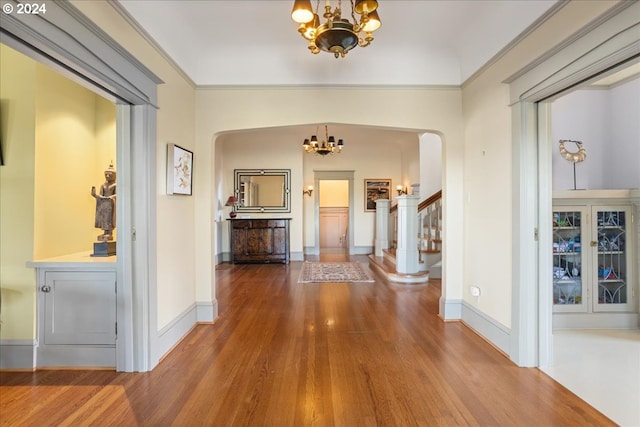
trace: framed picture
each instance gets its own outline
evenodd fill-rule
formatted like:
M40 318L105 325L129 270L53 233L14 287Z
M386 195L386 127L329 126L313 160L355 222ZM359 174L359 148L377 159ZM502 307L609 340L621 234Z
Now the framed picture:
M172 144L168 144L167 151L167 194L188 195L192 195L193 165L193 153L177 145Z
M376 208L376 200L381 199L391 199L391 179L364 179L365 203L365 212L375 212Z

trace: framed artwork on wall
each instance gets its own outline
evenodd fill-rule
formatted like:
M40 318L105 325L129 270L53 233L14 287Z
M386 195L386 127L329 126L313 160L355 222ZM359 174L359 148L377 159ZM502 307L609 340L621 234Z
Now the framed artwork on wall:
M186 195L192 195L193 165L193 152L173 144L168 144L167 151L167 194Z
M365 205L365 212L375 212L376 208L376 200L381 199L386 199L390 200L391 192L391 179L364 179Z

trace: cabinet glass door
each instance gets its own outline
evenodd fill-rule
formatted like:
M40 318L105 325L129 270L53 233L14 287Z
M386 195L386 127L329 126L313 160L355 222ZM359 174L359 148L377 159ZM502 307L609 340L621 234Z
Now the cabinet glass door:
M583 208L569 208L565 210L554 209L553 216L553 297L554 311L587 311L587 301L586 285L587 281L583 276L583 249L582 244L583 234L582 230L585 213Z
M591 243L597 247L594 263L597 267L597 298L594 298L594 311L625 311L632 308L630 284L629 279L634 276L632 270L633 266L630 257L630 245L632 241L629 237L628 230L633 230L630 223L631 217L629 209L625 207L594 207L592 215L594 219L595 235L598 239Z

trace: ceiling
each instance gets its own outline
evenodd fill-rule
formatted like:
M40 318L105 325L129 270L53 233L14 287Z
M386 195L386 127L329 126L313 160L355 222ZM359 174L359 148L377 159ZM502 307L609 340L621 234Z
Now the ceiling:
M290 16L293 0L167 0L161 1L119 0L122 9L161 47L198 86L217 85L460 85L546 12L556 4L556 0L447 0L379 0L379 15L383 26L374 33L375 40L368 48L356 48L344 58L337 59L324 51L315 56L308 52L307 43L297 32L297 26ZM350 15L349 1L344 0L343 15Z

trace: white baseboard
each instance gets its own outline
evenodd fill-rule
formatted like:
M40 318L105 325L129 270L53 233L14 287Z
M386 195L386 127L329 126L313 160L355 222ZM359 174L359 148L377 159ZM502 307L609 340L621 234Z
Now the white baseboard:
M304 253L302 252L291 252L290 255L290 261L304 261Z
M167 325L158 332L158 339L157 360L159 360L177 344L194 326L197 322L198 311L195 302L185 310ZM213 313L213 304L211 307L211 313Z
M4 339L0 341L0 369L35 369L36 365L36 352L38 345L36 340L20 340Z
M640 327L640 317L638 313L610 312L603 312L599 313L553 313L553 330L570 329L636 329Z
M453 320L460 320L462 317L462 300L456 299L455 300L451 299L447 300L440 296L439 305L439 314L442 319L446 321Z
M206 301L196 302L196 321L203 323L210 323L214 321L218 316L218 306L217 299L213 301Z
M501 324L469 304L463 300L462 305L462 321L477 333L507 355L509 355L510 345L510 329Z

